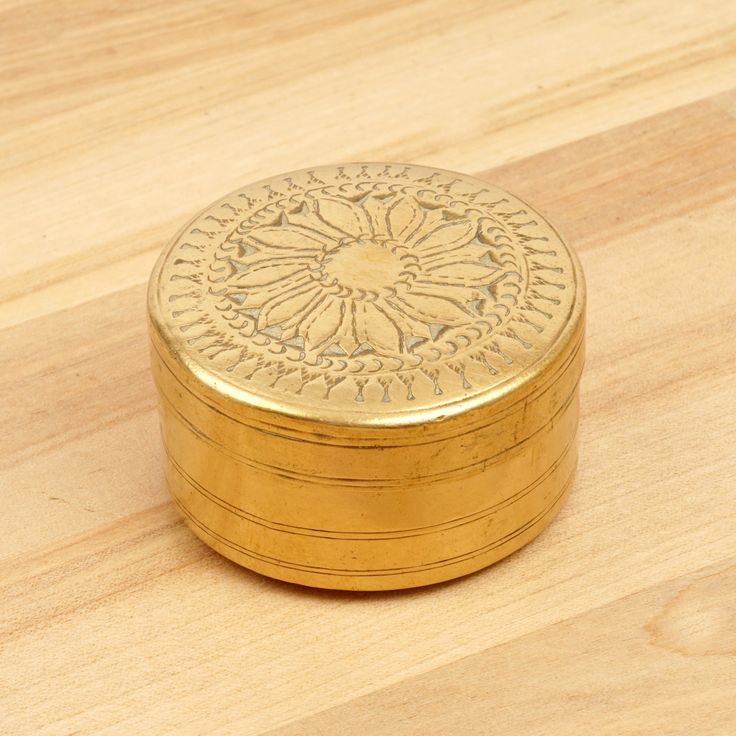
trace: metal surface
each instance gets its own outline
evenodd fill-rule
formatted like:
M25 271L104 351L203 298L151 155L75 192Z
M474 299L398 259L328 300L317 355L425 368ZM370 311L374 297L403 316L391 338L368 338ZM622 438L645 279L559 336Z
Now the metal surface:
M194 532L222 554L252 569L280 579L322 587L369 590L419 586L469 573L504 557L536 536L556 514L572 482L576 462L577 388L583 363L584 287L579 264L551 226L524 202L484 182L451 172L401 164L350 164L294 172L237 190L194 217L162 255L150 279L149 300L153 370L159 392L168 481L175 500Z

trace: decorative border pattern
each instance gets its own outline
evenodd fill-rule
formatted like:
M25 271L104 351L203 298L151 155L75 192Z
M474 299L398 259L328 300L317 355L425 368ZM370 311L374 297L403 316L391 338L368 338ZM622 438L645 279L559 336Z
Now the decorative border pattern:
M204 211L187 226L164 257L158 281L159 302L177 348L191 360L261 396L311 405L329 402L364 410L369 406L400 409L448 402L488 388L528 367L546 351L566 322L575 294L574 269L568 251L551 227L513 196L471 178L422 167L391 164L353 164L291 173L239 190Z

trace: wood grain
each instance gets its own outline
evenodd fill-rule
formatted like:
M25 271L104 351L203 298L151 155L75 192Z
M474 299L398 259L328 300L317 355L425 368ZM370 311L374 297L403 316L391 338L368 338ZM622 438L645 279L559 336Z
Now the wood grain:
M3 232L0 242L0 485L5 511L0 529L0 734L449 734L729 734L736 719L736 557L736 391L736 251L733 244L736 198L736 5L720 2L493 2L113 3L4 1L0 6L0 180ZM246 180L314 163L354 159L395 159L455 168L490 179L538 205L580 252L590 289L588 359L583 385L580 474L569 502L554 525L530 546L485 572L434 588L379 595L310 591L260 578L219 558L184 529L165 493L145 332L143 286L157 250L190 213Z

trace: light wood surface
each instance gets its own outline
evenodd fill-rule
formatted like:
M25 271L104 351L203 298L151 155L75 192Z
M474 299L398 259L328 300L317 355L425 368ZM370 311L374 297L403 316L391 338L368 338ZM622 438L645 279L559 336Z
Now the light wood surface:
M736 2L463 2L71 2L4 0L0 6L0 396L2 520L0 524L0 733L14 734L650 734L731 734L736 716ZM144 284L157 252L189 214L242 183L280 171L333 161L393 159L462 170L494 181L538 206L580 252L589 287L588 361L582 389L581 467L571 498L556 522L532 545L484 572L442 586L392 594L340 594L302 589L261 578L217 557L183 526L166 495L145 334Z

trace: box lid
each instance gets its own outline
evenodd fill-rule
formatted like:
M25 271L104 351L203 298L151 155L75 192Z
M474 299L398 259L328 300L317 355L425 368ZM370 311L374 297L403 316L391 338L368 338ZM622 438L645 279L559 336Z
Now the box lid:
M390 436L399 431L457 431L458 424L488 422L495 412L533 392L567 363L583 338L584 286L580 264L551 225L536 211L516 197L481 180L439 169L403 164L353 163L296 171L248 185L220 199L193 218L162 253L149 282L149 313L153 346L174 378L225 413L286 431L317 431L323 436Z

